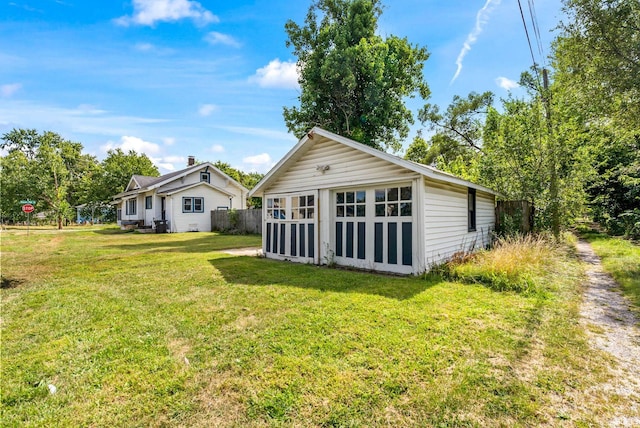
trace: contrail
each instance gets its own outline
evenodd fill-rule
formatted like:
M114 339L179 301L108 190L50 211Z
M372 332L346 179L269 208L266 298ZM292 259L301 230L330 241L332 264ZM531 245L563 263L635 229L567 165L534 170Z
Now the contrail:
M500 4L501 0L487 0L483 7L477 12L476 19L476 23L474 28L468 35L458 56L456 62L457 66L457 70L450 83L451 84L455 81L461 72L463 59L470 50L472 45L476 42L478 37L483 32L483 25L488 22L490 12L492 11L494 7Z

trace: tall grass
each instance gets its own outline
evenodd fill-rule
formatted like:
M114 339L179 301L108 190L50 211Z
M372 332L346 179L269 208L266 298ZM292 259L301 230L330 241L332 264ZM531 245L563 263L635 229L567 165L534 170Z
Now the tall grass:
M546 292L557 286L558 275L571 273L578 276L578 271L567 272L567 252L562 243L546 235L519 235L497 239L492 249L473 254L455 258L445 266L444 272L452 279L468 283L480 283L498 291L511 291L520 293L535 294Z

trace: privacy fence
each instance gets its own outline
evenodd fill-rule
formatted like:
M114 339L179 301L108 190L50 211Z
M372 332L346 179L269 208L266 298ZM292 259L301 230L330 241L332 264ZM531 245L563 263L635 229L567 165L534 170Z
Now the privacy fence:
M211 211L211 219L212 231L217 231L230 232L244 234L262 234L262 209L245 209L243 210L221 210Z

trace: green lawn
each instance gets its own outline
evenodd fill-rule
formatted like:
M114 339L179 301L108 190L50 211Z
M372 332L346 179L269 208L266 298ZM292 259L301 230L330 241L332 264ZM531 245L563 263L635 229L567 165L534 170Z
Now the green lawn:
M580 235L590 242L595 252L601 258L603 267L616 281L620 286L622 290L629 298L634 306L636 312L640 313L640 245L619 237L612 237L594 230L586 229Z
M122 233L113 227L68 232L11 230L2 232L1 426L443 426L591 426L623 402L624 397L608 397L586 390L606 379L605 360L588 347L578 320L578 284L583 271L575 260L567 259L552 291L543 295L498 292L481 285L465 285L431 278L397 277L273 261L262 258L226 255L221 249L259 245L259 236L225 236L213 233L157 234ZM54 395L49 392L50 383L58 389Z

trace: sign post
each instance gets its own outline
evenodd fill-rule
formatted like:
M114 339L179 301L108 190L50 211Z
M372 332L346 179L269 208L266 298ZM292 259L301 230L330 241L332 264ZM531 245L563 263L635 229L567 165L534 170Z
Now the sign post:
M26 201L19 201L25 205L22 205L22 211L26 213L27 213L28 224L27 225L28 236L29 236L30 230L30 213L34 211L34 207L33 203L35 203L35 201L28 200Z

